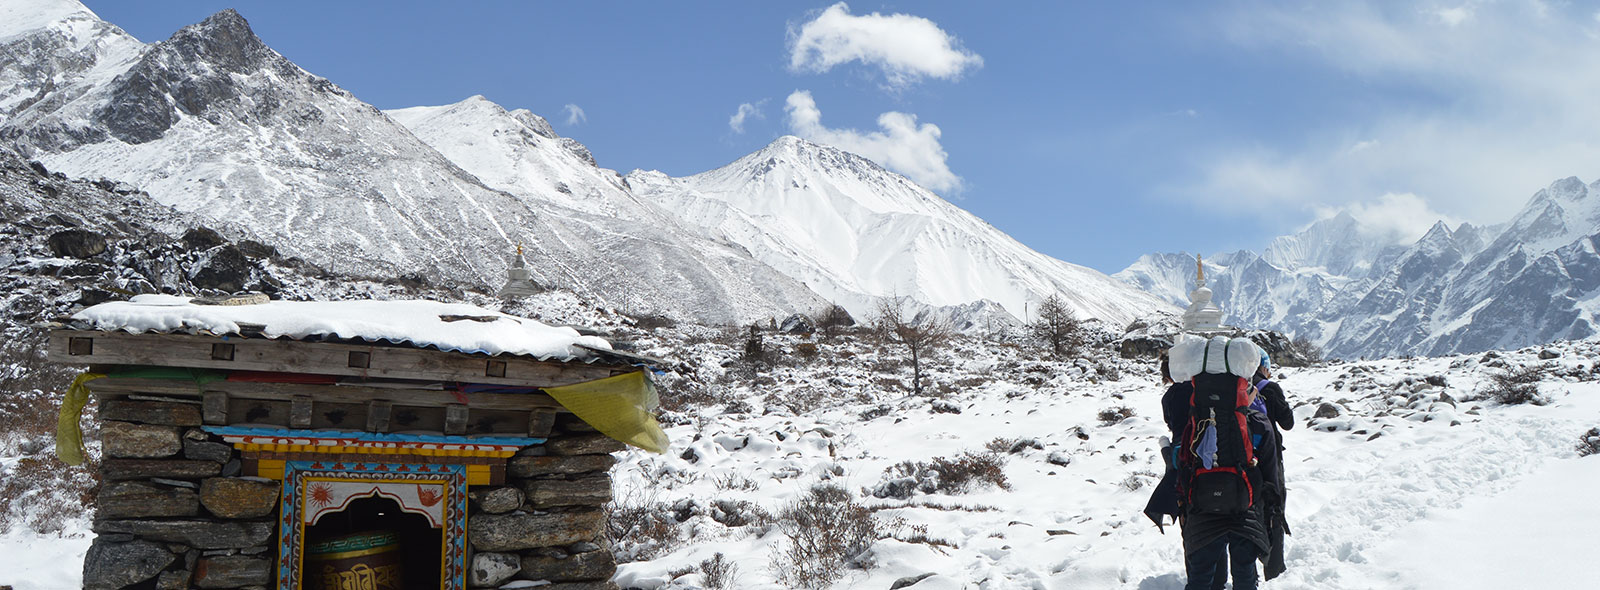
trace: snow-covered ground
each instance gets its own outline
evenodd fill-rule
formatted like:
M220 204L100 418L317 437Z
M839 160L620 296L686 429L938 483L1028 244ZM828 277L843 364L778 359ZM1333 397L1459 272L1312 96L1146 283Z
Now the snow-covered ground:
M675 356L685 367L661 378L672 451L664 456L630 450L615 470L617 506L661 517L653 535L626 537L613 547L624 562L614 579L622 588L663 590L707 587L700 563L721 552L735 567L729 588L777 589L792 541L774 518L822 483L846 489L851 504L868 509L880 538L868 544L870 569L847 568L831 587L886 589L902 578L930 574L914 590L1115 588L1173 590L1183 587L1180 540L1175 527L1162 534L1140 513L1162 466L1155 452L1163 427L1153 362L1104 356L1055 362L1029 347L962 338L935 356L928 386L938 397L913 398L899 354L854 335L808 338L768 334L762 344L770 359L757 365L742 359L744 333L685 327L632 335L646 354ZM1588 558L1600 517L1592 492L1600 485L1600 457L1578 457L1579 437L1600 424L1599 342L1587 341L1509 352L1430 359L1395 359L1282 370L1281 381L1296 407L1297 426L1285 434L1289 500L1288 572L1265 588L1584 588L1593 580ZM21 590L75 588L88 539L80 522L64 538L15 528L0 539L0 582ZM969 454L1002 461L1006 488L980 482L964 492L891 495L885 470L905 461L927 462ZM1548 405L1506 405L1475 399L1498 371L1536 365L1548 368L1538 388ZM1335 418L1314 417L1325 402L1339 410ZM1133 414L1119 420L1108 411L1123 407ZM17 460L0 462L8 474Z
M697 460L632 452L616 471L619 498L660 502L688 516L676 549L651 560L624 564L615 580L624 588L696 588L703 583L697 572L672 578L720 551L738 566L737 588L772 588L788 540L759 526L727 527L716 522L728 510L716 500L747 500L775 514L816 483L834 483L852 491L883 520L901 519L948 546L884 539L870 546L878 567L847 572L836 588L888 588L899 578L935 573L912 588L1039 589L1094 588L1181 589L1181 544L1175 528L1162 535L1141 513L1160 467L1156 441L1164 432L1152 363L1101 360L1123 374L1110 381L1061 363L1030 361L1031 350L968 345L954 351L938 379L964 383L946 398L960 413L934 401L873 392L872 375L847 367L820 365L772 370L770 384L745 391L751 413L722 413L715 407L670 430L677 454L691 448ZM1600 515L1592 493L1600 479L1600 457L1577 458L1579 435L1600 424L1600 384L1594 383L1595 343L1570 343L1550 346L1562 356L1540 361L1536 349L1498 355L1351 363L1311 369L1283 369L1282 382L1297 407L1297 427L1285 434L1289 500L1288 572L1267 588L1580 588L1593 579L1588 560ZM892 464L982 451L1002 447L1008 491L990 485L959 495L917 494L906 500L870 496ZM1550 404L1514 406L1470 401L1502 363L1509 367L1542 364L1552 369L1538 389ZM824 388L841 397L876 398L794 415L765 401L756 390L787 392ZM1135 416L1106 425L1099 412L1125 404ZM1338 418L1313 418L1323 401L1340 407ZM862 414L886 405L891 410L868 420ZM1025 443L991 445L997 439Z

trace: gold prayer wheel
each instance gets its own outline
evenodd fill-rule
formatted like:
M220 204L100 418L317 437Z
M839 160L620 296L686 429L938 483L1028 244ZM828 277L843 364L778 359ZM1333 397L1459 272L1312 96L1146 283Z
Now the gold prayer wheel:
M400 590L403 586L403 559L398 535L392 531L371 531L344 535L307 546L303 579L305 588L320 590Z

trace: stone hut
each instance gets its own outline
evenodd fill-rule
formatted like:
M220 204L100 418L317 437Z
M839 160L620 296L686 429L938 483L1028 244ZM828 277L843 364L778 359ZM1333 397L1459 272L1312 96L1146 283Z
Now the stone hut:
M522 579L545 590L611 589L615 564L603 534L605 505L611 498L610 470L625 443L662 453L668 443L652 416L655 399L649 371L661 361L615 351L600 338L470 306L421 301L357 302L212 301L149 295L88 308L51 332L50 359L89 366L65 399L57 452L68 464L84 461L78 414L90 395L99 401L103 485L94 508L94 540L84 563L84 588L434 589L496 588Z

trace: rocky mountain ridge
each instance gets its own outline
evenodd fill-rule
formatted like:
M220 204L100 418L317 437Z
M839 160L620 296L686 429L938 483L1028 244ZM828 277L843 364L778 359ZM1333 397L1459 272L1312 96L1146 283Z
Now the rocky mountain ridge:
M1217 300L1229 314L1227 321L1242 326L1270 329L1308 338L1334 357L1431 356L1511 348L1593 336L1600 321L1600 255L1596 255L1596 240L1600 238L1600 182L1588 185L1576 178L1565 178L1535 193L1517 215L1504 224L1482 227L1463 223L1453 229L1440 221L1413 244L1390 245L1365 239L1370 233L1347 214L1319 221L1296 234L1275 239L1263 255L1242 251L1205 258L1206 274ZM1148 255L1115 276L1176 303L1185 302L1195 276L1193 255L1185 254Z

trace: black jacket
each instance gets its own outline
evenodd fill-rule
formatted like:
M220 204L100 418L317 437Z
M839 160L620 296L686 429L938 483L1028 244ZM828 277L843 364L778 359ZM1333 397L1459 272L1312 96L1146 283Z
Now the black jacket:
M1185 552L1197 550L1229 532L1237 534L1249 540L1257 546L1260 557L1264 560L1273 548L1269 540L1267 505L1277 492L1270 489L1277 480L1278 444L1271 425L1266 416L1254 410L1247 409L1245 413L1251 435L1262 437L1256 449L1257 465L1247 470L1251 486L1257 490L1255 503L1245 513L1237 515L1221 515L1197 513L1187 514L1181 519Z

